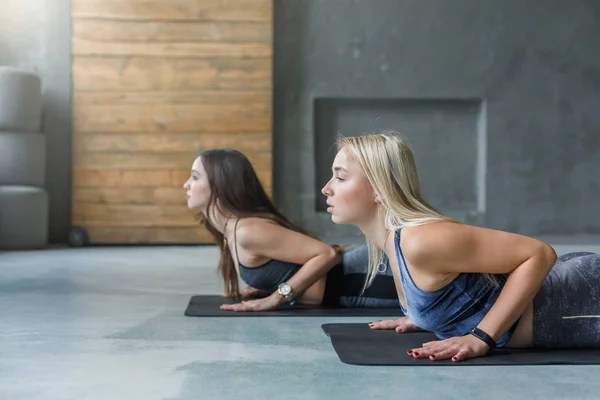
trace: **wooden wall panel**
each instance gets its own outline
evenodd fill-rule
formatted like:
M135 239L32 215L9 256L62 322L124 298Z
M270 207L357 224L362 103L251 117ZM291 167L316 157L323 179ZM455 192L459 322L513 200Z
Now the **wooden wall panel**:
M118 20L145 20L154 21L175 20L230 21L271 23L272 13L272 0L72 0L74 18L98 18Z
M272 186L272 0L72 0L73 145L73 201L72 224L86 228L92 243L200 243L213 241L194 219L194 212L187 209L182 186L189 176L189 169L196 154L206 148L225 147L236 148L247 155L269 194Z
M138 228L121 227L115 228L96 227L92 226L86 228L89 236L92 243L152 243L169 244L192 243L211 243L212 239L210 235L206 230L195 227L187 228L178 228L164 227L154 228L150 227Z
M131 42L146 42L150 41L157 42L213 42L224 41L234 43L244 42L255 43L266 43L270 42L271 32L270 25L263 22L238 22L180 21L118 21L114 20L100 21L85 19L76 19L73 25L73 38L97 42L116 42L120 41Z
M72 41L72 54L78 56L135 56L158 57L197 57L214 58L231 56L240 58L267 57L271 57L271 50L270 46L265 44L243 43L205 43L201 42L197 43L129 42L98 42L74 38Z
M153 90L184 91L182 90L203 91L208 89L261 91L269 95L272 87L271 74L271 58L246 59L236 58L205 59L125 57L121 56L97 57L73 56L72 71L78 92L115 90L126 93Z

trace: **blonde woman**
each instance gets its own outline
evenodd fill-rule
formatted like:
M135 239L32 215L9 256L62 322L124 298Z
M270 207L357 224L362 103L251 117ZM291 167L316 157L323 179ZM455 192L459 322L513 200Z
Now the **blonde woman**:
M422 198L413 153L405 141L395 132L389 131L365 136L340 139L332 168L333 176L321 191L327 198L332 221L339 224L351 224L361 228L369 245L369 269L365 285L369 286L382 253L388 256L402 310L406 317L395 320L370 323L371 329L394 329L398 332L425 330L434 332L440 340L424 343L422 347L408 350L408 354L416 358L463 360L486 355L493 347L600 347L600 255L591 253L572 253L558 258L552 247L545 243L526 236L458 223L439 213Z

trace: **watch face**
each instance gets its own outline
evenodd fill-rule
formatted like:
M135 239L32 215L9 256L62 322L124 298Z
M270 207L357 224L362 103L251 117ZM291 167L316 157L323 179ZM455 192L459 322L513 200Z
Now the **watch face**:
M280 291L283 296L287 295L291 293L291 288L290 286L286 284L282 284L280 287Z

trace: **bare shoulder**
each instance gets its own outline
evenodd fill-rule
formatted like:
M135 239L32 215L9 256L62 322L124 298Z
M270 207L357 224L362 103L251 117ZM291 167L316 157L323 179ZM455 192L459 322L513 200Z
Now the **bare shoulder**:
M405 228L401 240L402 249L405 256L417 268L434 272L471 272L508 273L529 258L538 255L545 257L551 262L554 252L550 246L536 239L514 233L453 222L438 222L415 227Z
M436 222L419 226L406 228L402 229L401 241L401 245L404 256L413 264L419 266L426 266L435 264L447 258L452 253L456 254L464 250L469 241L469 237L473 236L478 228L460 223L452 222Z
M236 234L238 244L245 248L249 248L254 247L269 240L273 234L282 229L286 229L275 222L266 218L254 217L250 217L241 219L238 224Z
M320 255L329 255L333 258L336 257L336 252L331 246L321 241L303 233L287 228L272 220L266 218L254 217L252 218L244 218L238 223L237 234L238 245L248 252L254 255L299 264L303 264L313 257Z

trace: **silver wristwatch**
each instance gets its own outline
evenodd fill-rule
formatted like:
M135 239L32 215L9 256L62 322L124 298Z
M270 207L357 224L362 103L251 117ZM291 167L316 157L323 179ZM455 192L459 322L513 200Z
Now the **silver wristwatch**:
M292 289L290 285L284 282L279 285L277 290L279 294L283 296L286 301L291 304L293 304L294 303L293 298L293 294Z

